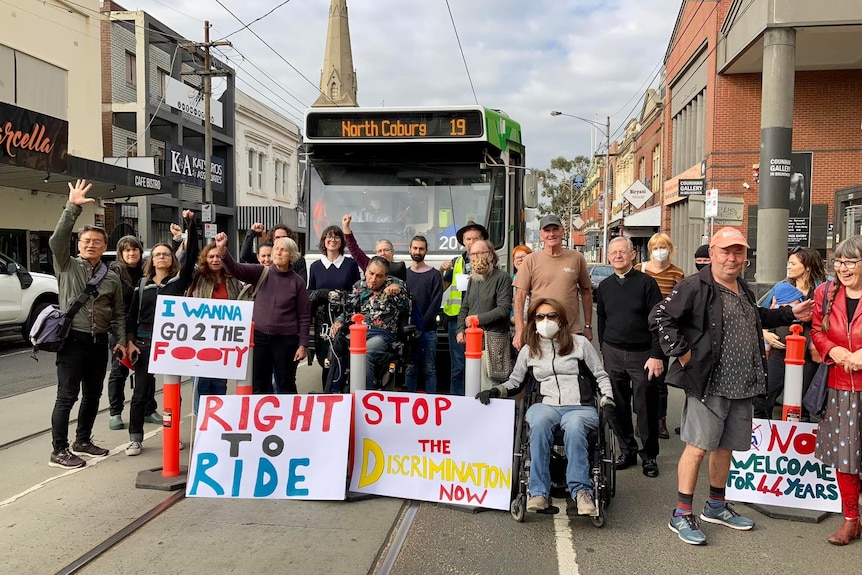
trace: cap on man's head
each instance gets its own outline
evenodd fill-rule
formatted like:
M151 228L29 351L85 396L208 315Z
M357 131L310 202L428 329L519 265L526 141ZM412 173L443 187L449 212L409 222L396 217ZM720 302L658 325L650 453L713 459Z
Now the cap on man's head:
M710 242L710 247L726 248L732 246L739 245L750 249L750 247L746 239L740 230L732 227L723 227L714 234Z
M554 225L562 227L562 223L558 215L552 214L548 214L541 218L540 223L540 229L544 229L548 226Z
M476 230L480 232L482 239L486 240L490 238L487 229L482 225L477 223L472 220L469 220L466 225L459 229L456 233L456 238L459 244L464 245L463 238L464 234L468 231L472 230Z
M709 246L706 244L701 244L696 250L694 254L694 258L709 258Z

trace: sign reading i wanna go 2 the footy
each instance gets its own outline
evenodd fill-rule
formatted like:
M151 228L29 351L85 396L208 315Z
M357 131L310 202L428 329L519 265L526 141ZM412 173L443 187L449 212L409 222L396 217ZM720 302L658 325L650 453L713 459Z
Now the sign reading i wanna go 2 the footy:
M351 412L351 395L247 395L203 396L187 483L187 495L191 497L275 499L343 500L345 495Z
M155 374L200 376L217 378L245 380L248 366L248 355L252 334L251 325L253 302L170 296L160 296L157 300L149 362L149 372Z
M373 391L361 391L355 393L354 444L351 491L418 500L449 503L505 510L509 510L512 481L512 460L514 401L496 399L486 406L473 398L405 393L388 393Z
M818 424L754 419L752 426L752 438L750 450L743 452L733 451L730 471L727 482L726 497L735 501L773 505L782 507L841 513L841 504L834 468L820 462L814 455Z

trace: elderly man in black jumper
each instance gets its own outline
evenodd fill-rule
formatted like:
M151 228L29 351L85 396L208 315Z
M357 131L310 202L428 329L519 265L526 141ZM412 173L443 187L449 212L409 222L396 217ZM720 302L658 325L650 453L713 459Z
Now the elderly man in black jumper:
M656 280L632 267L636 254L630 240L624 237L616 237L608 244L609 261L615 272L600 283L596 293L599 341L605 367L613 387L615 403L615 431L619 439L622 452L615 465L620 470L636 464L638 452L642 459L643 474L649 477L657 477L659 473L656 459L659 452L658 430L659 426L658 407L659 403L658 388L655 380L663 371L662 353L657 333L650 331L648 321L650 311L662 298ZM636 413L639 433L644 448L639 451L632 424L632 402Z

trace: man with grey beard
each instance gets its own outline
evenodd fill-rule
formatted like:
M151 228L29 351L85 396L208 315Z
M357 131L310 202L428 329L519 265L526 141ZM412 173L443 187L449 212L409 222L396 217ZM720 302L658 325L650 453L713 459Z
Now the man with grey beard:
M498 259L493 244L486 240L477 240L470 247L468 254L471 265L470 280L462 302L458 318L457 342L462 343L466 341L467 316L478 317L479 327L487 332L493 332L509 334L509 319L512 308L512 283L509 275L497 267ZM483 370L482 389L489 389L493 382L486 377Z

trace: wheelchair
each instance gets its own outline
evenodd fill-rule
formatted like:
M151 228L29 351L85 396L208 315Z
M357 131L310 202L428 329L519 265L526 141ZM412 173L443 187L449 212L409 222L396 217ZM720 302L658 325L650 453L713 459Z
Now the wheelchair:
M420 334L417 328L412 322L413 300L406 311L399 314L395 339L389 346L385 358L375 368L375 390L397 391L404 387L406 369L409 362L413 361L413 355ZM329 350L325 363L329 370L329 376L324 387L324 393L349 393L350 382L349 327L354 323L348 318L330 341ZM336 317L343 313L349 318L358 310L358 302L352 300L347 293L340 292L339 298L330 302L331 316Z
M588 432L588 456L590 460L590 476L593 483L593 500L598 513L590 517L591 523L598 528L604 527L606 520L606 512L616 491L616 476L615 461L616 437L612 429L613 407L599 407L600 395L596 387L595 399L599 417L598 428ZM525 392L517 399L515 425L512 494L510 512L515 521L521 522L525 521L527 495L529 484L531 462L529 430L526 421L527 410L533 404L541 401L539 386L530 369L523 385ZM567 514L577 516L568 512L577 509L567 486L566 472L567 460L564 444L564 431L558 426L555 430L550 460L551 498L567 498ZM539 514L556 514L561 511L557 506L551 506ZM588 371L585 364L581 361L581 372Z

